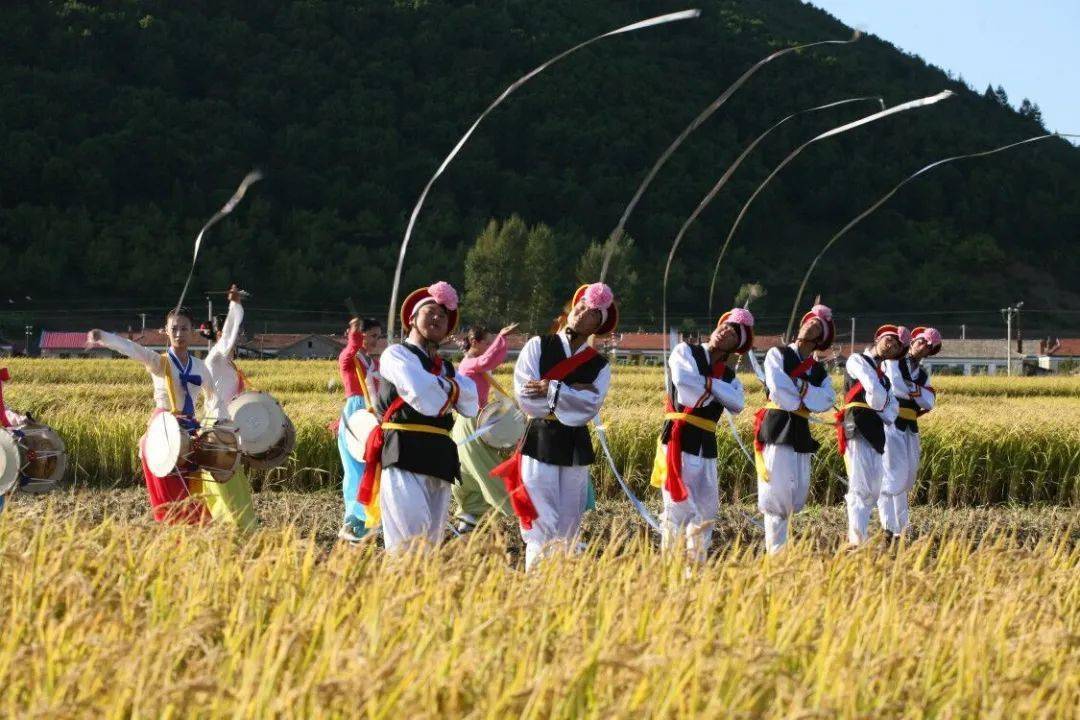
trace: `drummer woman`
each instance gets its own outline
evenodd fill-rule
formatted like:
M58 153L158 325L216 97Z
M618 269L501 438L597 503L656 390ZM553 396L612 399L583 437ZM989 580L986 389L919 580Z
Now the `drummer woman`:
M245 390L245 378L234 362L235 350L244 316L242 292L233 284L228 291L229 308L227 316L219 328L202 328L199 333L213 343L206 356L205 363L208 369L216 402L205 406L205 423L210 424L230 420L229 405L234 398ZM253 506L251 487L242 463L229 480L223 483L214 482L205 484L203 488L203 497L215 522L234 525L246 530L253 530L257 524Z
M374 354L383 331L382 323L373 318L352 318L346 333L348 343L339 356L339 369L346 397L341 420L338 425L338 447L343 467L343 481L344 519L338 538L352 542L358 541L367 533L365 509L357 500L360 482L364 473L365 463L350 454L347 442L347 430L344 420L357 411L373 408L373 400L378 394L378 359Z
M453 440L459 444L459 456L461 468L461 483L451 487L452 496L457 505L456 521L459 534L472 531L491 508L503 516L510 516L512 511L502 479L489 477L491 470L505 459L494 449L478 439L463 442L474 435L479 425L478 417L466 417L458 415L452 433ZM467 376L476 384L480 410L487 406L491 387L513 402L512 398L499 386L490 373L504 361L507 355L507 336L518 326L514 323L503 328L494 336L484 325L473 325L466 332L461 342L464 356L458 367L459 374Z
M194 416L197 397L202 394L206 407L215 407L217 402L206 364L188 351L193 337L193 321L189 310L178 308L166 314L165 333L170 344L165 354L159 354L126 338L97 329L88 332L87 348L106 348L140 362L152 376L155 410L150 419L162 412L173 412L182 426L191 431L199 426ZM175 471L164 477L153 475L144 457L145 434L139 442L143 472L155 521L179 524L203 524L212 519L203 497L203 483L198 473L184 474Z

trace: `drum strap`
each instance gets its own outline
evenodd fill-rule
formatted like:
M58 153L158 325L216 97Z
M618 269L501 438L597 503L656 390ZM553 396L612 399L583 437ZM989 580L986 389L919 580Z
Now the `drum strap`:
M177 409L176 394L169 361L167 355L163 353L161 356L161 370L166 380L167 392L170 404L170 411L176 415Z
M490 372L485 372L484 375L493 389L508 399L516 405L517 405L516 399L508 392L503 387L494 377L494 375Z
M362 394L367 408L374 413L374 405L370 396L370 390L367 383L367 370L357 356L353 357L355 373L360 384Z

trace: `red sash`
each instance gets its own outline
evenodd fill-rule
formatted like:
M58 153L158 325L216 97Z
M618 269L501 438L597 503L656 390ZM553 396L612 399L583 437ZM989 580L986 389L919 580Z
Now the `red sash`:
M10 375L7 368L0 368L0 426L5 427L9 427L9 423L7 417L6 409L3 398L3 383L10 380Z
M674 502L684 502L688 497L688 491L683 479L681 458L682 452L682 433L687 421L681 420L673 420L667 444L666 464L667 469L664 487ZM727 366L722 362L717 362L712 367L706 382L706 393L711 393L711 380L722 378ZM667 413L686 412L677 408L670 394L665 399L665 408Z
M501 477L507 491L511 506L522 527L527 530L532 528L533 523L539 516L521 476L521 448L524 441L524 436L512 455L505 461L496 466L489 474L490 477ZM559 362L540 377L544 380L561 381L584 364L597 356L598 352L588 345L582 352L570 356Z
M370 432L366 441L364 455L365 467L357 495L357 501L366 506L372 503L374 492L381 470L381 455L385 440L382 424L390 421L393 416L406 404L404 399L399 395L387 408L383 414L379 424ZM447 403L440 414L445 414L456 400L458 387L456 383L452 381L451 391L448 395ZM435 355L432 359L433 366L431 371L432 375L441 375L443 363L441 356Z

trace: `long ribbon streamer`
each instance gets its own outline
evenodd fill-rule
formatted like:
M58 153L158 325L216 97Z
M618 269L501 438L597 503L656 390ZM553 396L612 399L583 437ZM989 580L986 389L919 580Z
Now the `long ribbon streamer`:
M252 171L246 175L235 192L225 205L209 219L199 232L195 239L192 263L175 309L181 308L191 281L204 235L208 230L223 218L232 212L243 198L249 186L262 179L264 175L259 171Z
M618 471L612 454L607 441L605 427L597 418L594 422L594 428L609 467L621 488L634 508L652 530L658 534L660 533L660 524L644 504L636 496Z
M801 44L779 50L760 60L737 79L719 96L711 103L705 107L662 153L637 189L623 213L616 227L609 236L605 245L600 276L601 283L605 279L616 244L621 238L628 219L648 187L663 166L680 145L736 92L742 85L762 67L773 60L795 51L823 45L846 45L856 42L862 35L857 30L849 40L827 40Z
M508 86L478 117L450 152L427 183L411 213L399 253L390 299L387 322L387 336L393 338L397 301L404 259L420 211L427 196L435 182L441 175L460 151L486 116L490 113L517 89L552 65L577 51L605 38L638 30L673 22L696 18L700 16L700 9L692 9L658 16L625 26L594 37L570 48L546 61Z
M739 212L728 234L723 247L727 247L745 215L756 198L779 172L797 157L804 149L817 142L843 133L895 114L932 105L953 96L952 91L946 90L938 94L910 101L878 112L834 128L818 135L799 146L788 155L765 179L755 190ZM714 271L713 284L719 267L719 261L717 267Z
M875 100L884 106L880 97L856 97L842 100L798 111L787 116L774 124L756 137L731 164L716 183L704 197L683 224L677 234L669 251L663 275L662 292L662 337L663 357L666 358L668 353L667 340L668 327L666 310L667 304L667 293L670 270L676 253L687 231L716 196L750 153L773 131L790 120L800 115L866 100ZM709 317L712 318L712 289L710 289ZM667 366L665 362L665 387L667 380ZM727 246L726 242L721 257Z
M819 261L835 242L887 201L905 185L927 172L942 165L958 160L989 156L1015 147L1051 138L1080 137L1075 134L1051 133L1037 136L984 151L948 157L929 164L907 177L848 223L828 241L819 253L815 256L803 278L795 299L787 327L785 337L791 337L797 308L809 278Z
M832 108L846 104L862 101L876 100L883 111L886 109L883 98L869 96L843 100L799 111L782 119L758 136L739 159L738 163L742 161L743 157L751 151L762 140L781 125L798 116ZM732 235L730 233L718 255L710 284L707 317L713 317L713 310L715 287L719 269L730 243ZM707 196L710 202L712 198Z

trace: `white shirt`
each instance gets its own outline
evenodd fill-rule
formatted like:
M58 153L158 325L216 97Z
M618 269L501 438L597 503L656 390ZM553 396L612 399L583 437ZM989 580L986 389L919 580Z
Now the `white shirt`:
M547 397L526 397L521 394L525 382L542 379L540 371L541 337L536 335L526 343L516 361L514 373L514 390L522 410L529 418L543 418L552 413L560 423L568 426L583 427L599 413L610 386L611 374L610 365L605 364L594 381L588 388L578 389L560 381L549 382ZM571 352L569 340L565 333L556 334L561 341L566 358L584 352L588 345L583 343L575 352Z
M835 402L835 392L828 376L819 388L803 379L793 380L784 370L783 354L780 349L774 347L767 352L765 360L765 382L769 392L769 400L785 411L794 412L804 407L812 413L822 413L832 408ZM800 356L796 343L788 345L801 361L805 359Z
M899 407L896 397L891 392L886 390L877 375L873 361L868 355L860 353L849 357L845 365L847 373L860 382L865 392L866 404L876 411L883 422L890 425L894 422L898 414Z
M448 402L452 390L451 379L435 375L425 370L419 358L403 344L392 344L380 355L380 376L393 385L400 397L420 414L431 417L439 416ZM478 400L475 385L472 380L457 372L453 380L459 387L458 397L453 409L465 417L474 417L478 412ZM428 354L421 348L417 348L421 353Z
M672 383L675 388L675 402L682 406L691 408L704 407L714 403L719 403L733 415L741 412L745 404L744 388L736 376L730 383L702 375L694 359L690 345L684 342L677 344L669 355L668 364Z
M114 333L101 332L102 343L108 348L143 364L152 377L155 407L171 411L168 389L167 376L162 373L162 358L160 354ZM191 363L191 374L201 376L203 385L186 385L192 397L193 403L197 406L199 395L203 396L204 408L215 408L217 402L211 378L205 363L189 352ZM176 395L177 411L182 410L184 403L185 384L180 381L180 372L171 361L166 360L165 365L171 376Z
M936 400L935 394L929 386L929 370L924 370L928 377L925 385L905 380L901 372L900 362L908 363L909 375L913 377L917 374L920 366L919 362L908 356L898 360L889 360L884 362L885 372L891 383L893 395L900 399L909 399L914 401L921 410L928 411L933 410Z
M231 357L237 342L244 315L243 307L240 303L230 302L229 309L218 340L209 350L205 359L214 391L216 402L213 408L207 407L207 415L219 420L229 419L228 404L239 394L240 386L239 375Z

